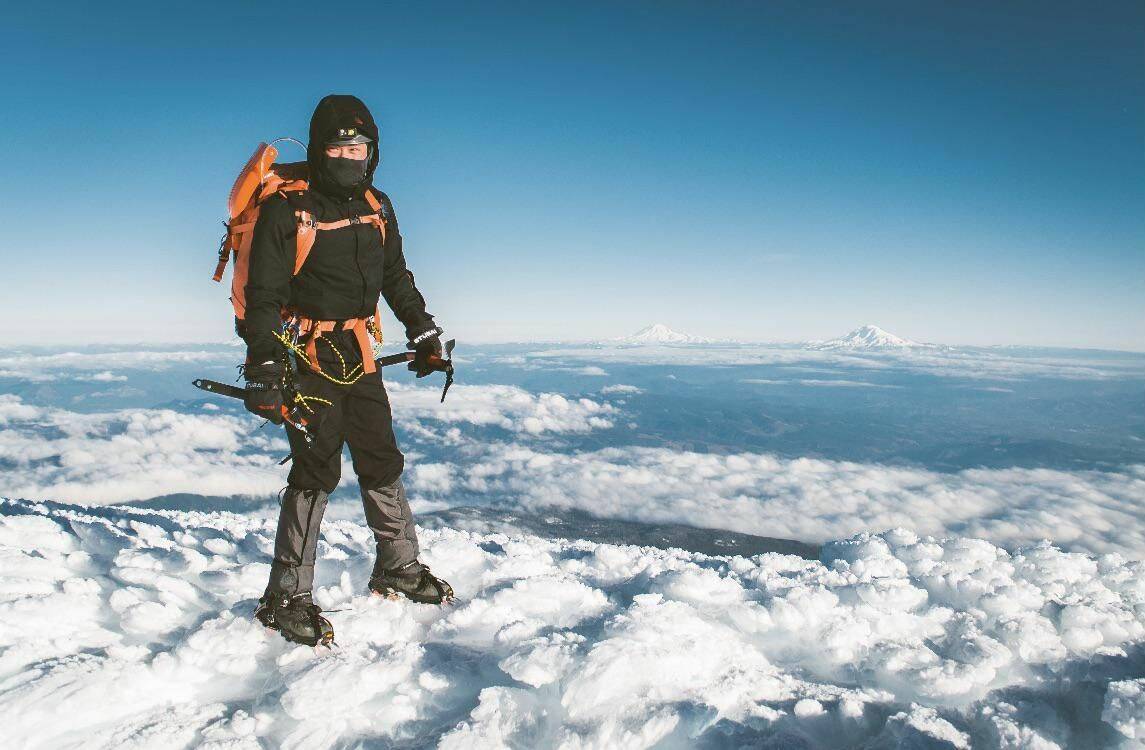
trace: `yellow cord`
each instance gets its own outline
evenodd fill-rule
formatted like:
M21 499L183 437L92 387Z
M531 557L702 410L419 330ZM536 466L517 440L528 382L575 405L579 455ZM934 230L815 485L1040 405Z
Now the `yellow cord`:
M338 385L347 386L355 384L365 373L361 371L351 379L352 375L360 369L362 365L357 365L347 375L343 358L343 374L345 379L338 379L328 374L320 367L314 367L310 362L306 352L286 336L278 332L272 332L278 341L298 358L306 362L310 369L329 381ZM334 349L337 353L336 346Z
M306 396L298 393L298 401L302 402L303 406L309 410L310 408L308 402L311 401L316 401L328 406L333 406L333 402L329 400L315 396Z
M362 366L357 364L348 374L347 372L346 363L344 358L341 354L339 349L330 341L320 336L318 340L325 341L339 359L341 364L343 378L348 378Z

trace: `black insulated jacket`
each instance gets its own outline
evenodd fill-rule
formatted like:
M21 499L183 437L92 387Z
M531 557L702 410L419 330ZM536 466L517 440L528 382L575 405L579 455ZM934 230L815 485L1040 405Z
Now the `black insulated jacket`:
M245 291L247 305L243 335L248 347L247 362L262 362L277 358L282 348L272 334L281 328L280 309L285 306L315 320L342 320L372 316L381 295L404 327L407 340L436 326L405 262L397 219L388 196L370 186L378 159L376 126L366 106L352 96L331 95L320 101L311 123L309 148L310 190L272 197L263 203L253 235L247 283ZM352 189L341 188L323 177L324 143L338 128L356 127L374 138L364 183ZM292 277L296 251L296 210L308 211L321 223L374 213L363 195L368 188L378 199L387 224L384 246L377 228L369 223L316 232L316 240L299 274Z

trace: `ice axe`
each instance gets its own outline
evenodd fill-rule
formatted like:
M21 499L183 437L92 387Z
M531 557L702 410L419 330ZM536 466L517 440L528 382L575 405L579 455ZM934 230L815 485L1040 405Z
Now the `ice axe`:
M447 393L454 380L454 369L452 359L452 355L455 345L455 339L450 339L444 343L445 358L430 354L427 361L433 371L440 371L446 373L446 378L442 393L440 402L444 402ZM413 361L416 355L415 351L408 351L376 358L375 363L379 368L401 363L409 363L408 368L411 372L416 370Z

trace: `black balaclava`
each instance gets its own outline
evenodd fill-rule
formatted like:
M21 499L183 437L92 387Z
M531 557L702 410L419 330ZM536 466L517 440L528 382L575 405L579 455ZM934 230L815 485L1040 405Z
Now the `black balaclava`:
M311 187L324 193L343 198L359 196L372 184L373 175L379 160L378 141L379 133L373 117L363 102L354 96L332 94L323 98L318 104L311 119L307 152ZM337 137L339 129L355 129L372 139L367 158L363 162L340 158L330 158L325 155L325 145Z

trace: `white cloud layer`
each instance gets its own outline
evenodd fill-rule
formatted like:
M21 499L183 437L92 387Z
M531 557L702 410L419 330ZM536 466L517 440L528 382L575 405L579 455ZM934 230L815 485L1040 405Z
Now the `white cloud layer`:
M452 386L445 402L440 403L440 390L388 382L387 389L395 406L395 418L401 421L423 420L500 427L510 431L537 434L548 432L559 433L583 433L612 426L611 416L617 412L614 406L584 398L570 398L554 393L534 394L515 386L504 385Z
M601 388L600 393L605 395L612 394L638 394L643 392L642 389L636 386L628 384L612 384Z
M237 361L235 351L220 348L209 350L142 350L136 349L116 351L55 351L48 353L33 351L20 351L0 356L0 377L14 378L33 381L47 381L64 378L92 381L118 381L126 378L114 372L123 370L164 371L176 366L192 364L233 364Z
M2 493L6 496L102 503L154 497L174 493L195 493L207 495L270 495L283 485L277 460L290 450L279 431L258 430L259 420L229 416L210 409L195 415L163 409L134 409L92 414L25 405L15 395L0 395L0 461L4 465Z
M814 387L845 387L852 388L856 387L885 388L901 388L902 386L844 379L789 379L791 380L750 378L739 381L744 383L760 385L800 385Z
M525 446L499 445L448 469L449 481L439 475L437 487L442 494L464 490L508 498L512 504L534 509L555 506L581 509L596 515L654 522L676 522L774 537L819 541L902 526L926 534L957 533L986 539L1010 547L1050 539L1060 545L1097 552L1120 550L1137 557L1145 556L1145 465L1118 471L1059 471L1043 469L977 469L951 473L830 460L792 459L749 453L724 455L657 448L624 447L560 455Z
M1005 349L960 349L950 348L870 352L832 352L780 345L754 344L721 345L681 346L570 346L540 349L524 354L491 358L497 363L530 369L545 367L568 367L587 360L605 364L676 365L706 365L725 366L748 365L821 366L878 371L909 371L942 377L1011 380L1045 377L1075 380L1101 380L1126 377L1145 378L1145 356L1114 353L1093 353L1068 355L1045 352L1024 354Z
M0 502L0 707L9 746L91 750L124 746L307 750L397 744L473 747L629 748L703 746L855 747L1064 748L1076 736L1140 736L1142 689L1129 653L1145 639L1145 573L1140 562L1067 554L1046 545L1013 555L980 540L931 539L900 531L831 543L820 562L780 556L712 558L680 551L422 529L424 559L453 584L462 601L454 607L430 607L364 595L374 550L369 531L360 523L328 522L320 544L316 598L335 625L339 649L292 646L252 621L251 610L266 580L274 522L235 514L68 508Z
M80 413L58 408L32 406L11 394L0 394L0 467L0 495L97 503L113 503L177 493L194 493L216 496L273 494L285 483L285 469L276 464L290 450L281 431L253 417L221 414L216 407L189 414L166 409L130 409L98 413ZM584 432L609 427L616 407L586 399L570 399L554 393L533 394L512 386L459 386L451 390L446 404L438 404L440 392L432 388L390 385L400 424L436 439L459 440L461 435L455 430L443 436L427 431L423 423L465 424L497 427L526 436Z

